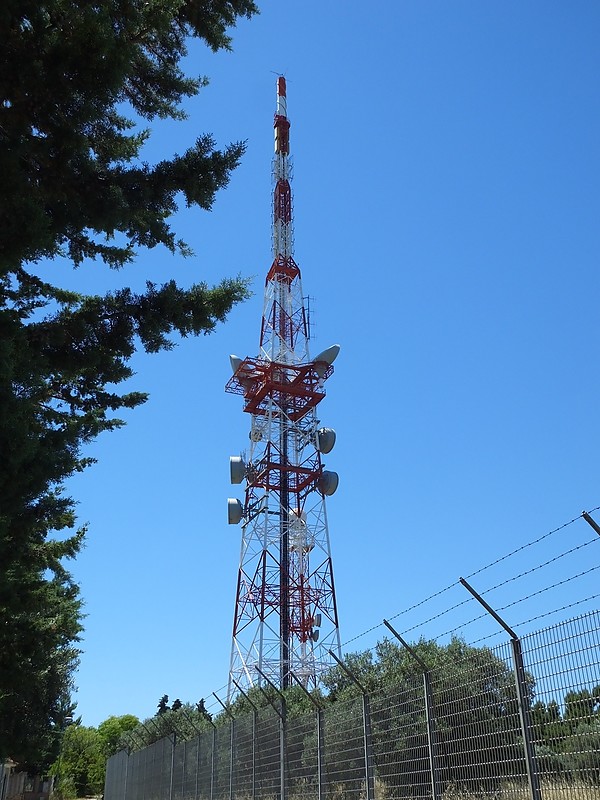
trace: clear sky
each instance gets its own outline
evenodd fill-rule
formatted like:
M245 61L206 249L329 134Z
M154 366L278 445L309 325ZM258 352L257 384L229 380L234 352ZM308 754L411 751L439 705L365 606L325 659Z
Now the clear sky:
M188 121L156 125L146 156L150 161L181 151L199 134L211 131L220 145L245 138L248 152L210 214L186 209L177 217L178 232L196 252L185 262L159 250L140 255L135 265L115 274L97 264L73 272L58 264L47 270L60 283L92 292L176 277L182 285L240 274L253 277L254 295L213 336L182 342L172 353L136 357L131 388L150 391L149 403L129 415L126 429L101 437L90 449L99 463L68 484L90 529L87 546L72 568L85 598L87 618L76 701L85 724L96 725L111 714L152 715L161 694L193 702L223 688L227 681L241 529L226 524L226 497L242 494L229 484L228 459L246 447L250 420L238 397L225 394L230 354L256 355L264 280L270 261L272 123L277 73L286 74L294 161L295 253L311 303L315 353L336 342L343 346L319 413L323 424L336 428L339 440L325 463L340 474L340 489L327 503L343 643L366 630L600 503L598 343L600 168L600 3L582 0L381 0L377 2L263 1L262 15L236 28L232 53L215 55L198 46L189 54L190 71L208 75L211 84L188 105ZM600 538L581 520L472 582L481 590L585 543L575 554L558 560L551 575L539 570L488 599L503 605L600 564ZM599 581L595 572L505 612L511 625L593 593ZM407 638L441 634L461 621L455 616L412 631ZM365 649L384 635L381 627L350 643L347 650ZM462 631L468 640L496 629L486 620ZM446 594L437 610L465 598L461 587Z

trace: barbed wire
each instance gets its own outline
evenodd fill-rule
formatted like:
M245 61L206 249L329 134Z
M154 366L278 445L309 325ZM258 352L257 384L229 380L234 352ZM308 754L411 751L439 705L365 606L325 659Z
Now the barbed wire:
M586 542L576 546L552 558L541 564L531 568L515 576L509 578L496 585L485 590L486 594L528 575L530 575L538 570L548 566L553 563L572 553L582 549L598 541L598 536Z
M522 627L538 620L570 609L587 602L600 598L600 594L596 594L585 598L578 600L566 605L547 611L521 622L515 623L515 627ZM488 634L473 641L472 645L478 644L491 638L501 635L503 631L499 630L489 634Z
M465 578L469 579L502 562L522 551L546 539L571 525L578 520L582 518L583 513L532 541L519 547L485 566L480 568ZM592 513L600 509L600 506L599 506L586 513Z
M509 603L497 610L503 611L525 601L558 587L591 573L599 569L600 569L600 564L598 564L573 576L569 577L549 586L543 588L524 597Z
M558 608L552 611L548 611L530 618L527 620L517 623L517 626L524 626L550 615L561 612L590 601L600 598L600 594L596 594Z
M503 562L515 555L545 540L568 527L581 518L583 513L551 530L539 537L515 549L466 576L470 579ZM485 590L485 593L489 593L521 578L530 575L599 540L595 537L517 575L509 578ZM389 621L397 619L423 606L461 584L458 580L450 584L408 607L389 617ZM470 602L475 602L474 597L468 597L455 604L404 630L401 635L406 635L439 619ZM600 568L598 565L510 603L496 610L502 611L590 573ZM517 624L521 626L598 598L600 595L593 595L586 598L536 616ZM435 637L441 639L458 631L477 621L485 618L489 615L485 612ZM356 641L385 626L382 621L341 643L344 648ZM501 634L501 630L473 640L474 645ZM218 713L222 710L217 701L212 699L205 703L207 709L215 709ZM214 694L219 695L230 690L226 683ZM586 512L590 514L600 510L600 505Z
M583 517L583 513L535 539L498 558L466 576L468 580L503 562L515 555L545 540L568 527ZM599 539L599 536L589 540L553 557L544 562L507 579L485 590L485 593L489 593L546 567L577 551L581 550ZM600 564L513 601L496 610L503 611L537 596L589 574L600 569ZM514 627L523 627L544 618L573 608L599 598L600 594L595 594L590 596L542 613L515 624ZM395 620L441 596L460 584L458 580L450 584L421 600L389 617L388 620ZM477 602L470 596L410 627L403 631L404 636L438 619L470 602ZM225 683L213 696L204 699L206 709L214 716L223 710L217 699L223 692L228 701L229 684ZM485 612L435 637L439 640L489 616L488 612ZM382 621L347 640L341 645L344 647L383 627ZM498 630L471 641L473 646L503 634L503 630ZM590 514L600 510L599 505L586 513Z
M224 692L227 694L229 690L229 683L227 683L216 691L212 693L210 697L206 698L203 698L205 705L206 710L212 713L210 710L215 709L217 714L223 710L216 698Z
M533 598L560 586L570 582L590 573L600 568L599 564L572 576L564 579L530 594L515 600L494 610L500 612ZM489 618L489 614L485 612L441 634L437 638L442 639L484 618Z
M395 619L423 605L433 599L443 594L450 589L458 585L458 581L438 591L426 598L388 618L390 621ZM381 622L343 643L342 646L349 644L377 629L383 627L383 623Z
M341 647L345 647L372 632L378 629L384 627L382 622L375 625L341 644Z
M587 512L583 512L577 516L529 542L496 559L466 576L470 579L503 562L521 552L543 541L570 526L583 517L584 513L590 514L600 510L600 504ZM599 537L595 537L519 574L511 577L485 590L485 593L489 593L521 578L531 574L597 541ZM390 621L397 619L439 597L460 584L456 581L389 617ZM410 633L440 618L475 599L470 597L404 630L401 635ZM383 622L380 622L344 642L342 648L383 627ZM472 623L487 617L484 613L448 631L435 638L441 638L455 632ZM584 572L579 575L565 580L543 590L546 591L588 573ZM498 610L510 607L538 594L534 593Z

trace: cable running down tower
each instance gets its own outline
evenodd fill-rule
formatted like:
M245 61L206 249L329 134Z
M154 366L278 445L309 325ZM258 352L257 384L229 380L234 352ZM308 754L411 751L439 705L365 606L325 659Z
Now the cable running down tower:
M333 664L329 649L340 656L340 640L325 500L337 490L338 474L324 469L322 459L335 445L335 431L320 426L316 408L325 395L324 382L331 376L340 345L334 345L310 359L308 317L303 298L300 270L293 257L291 170L285 78L277 78L277 104L274 122L275 150L273 161L273 261L266 278L258 357L241 358L231 355L232 374L225 391L243 396L245 410L251 417L249 453L230 459L231 483L245 483L245 499L228 499L228 523L241 523L242 541L236 595L229 682L230 696L236 683L243 688L261 683L260 671L282 690L292 684L292 674L308 688L315 687L321 674Z

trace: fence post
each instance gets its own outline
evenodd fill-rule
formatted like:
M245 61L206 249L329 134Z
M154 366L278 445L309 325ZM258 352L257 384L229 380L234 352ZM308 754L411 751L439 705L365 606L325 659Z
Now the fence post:
M600 535L600 527L590 515L588 512L583 511L581 515L584 520L589 524L598 535Z
M257 708L249 697L233 678L231 679L237 689L252 707L252 789L251 794L252 800L256 800L256 739L257 717Z
M202 736L198 733L197 742L197 751L196 766L195 783L194 800L198 800L199 782L200 765L201 757L201 742Z
M128 788L129 759L130 752L128 748L127 750L125 750L127 757L125 764L124 788L123 793L123 800L127 800Z
M226 714L230 719L230 754L229 777L229 800L233 800L233 782L234 760L235 728L235 719L229 708L229 704L225 705L213 691L213 695L217 700L224 710Z
M216 741L216 726L212 723L212 733L211 756L211 769L210 792L210 800L213 800L214 796L215 780L215 773L216 765L215 761Z
M426 720L432 796L433 800L439 800L441 795L439 775L437 744L434 719L430 674L429 669L425 663L385 618L383 622L390 631L399 641L421 668L423 677Z
M328 652L359 689L362 695L363 727L363 739L365 770L366 796L366 800L374 800L374 777L371 722L370 705L369 697L367 692L357 678L337 656L331 649Z
M511 642L513 666L517 696L519 715L530 794L531 800L541 800L541 793L539 781L539 776L531 734L531 723L527 698L527 689L522 654L521 643L517 635L462 576L460 582L510 636Z
M152 745L143 749L140 754L140 764L143 764L143 768L141 771L142 776L141 787L141 791L139 794L139 800L146 800L148 793L149 774L151 771L148 764L150 757L150 750L157 750ZM163 789L161 781L160 787L161 793ZM155 745L156 741L152 744Z
M317 772L318 800L323 800L324 793L323 776L323 711L322 707L309 692L306 687L290 668L290 675L302 689L315 708L316 716L317 750Z
M280 720L279 731L280 729L280 800L286 800L287 796L286 775L286 759L287 755L286 738L286 725L287 711L285 697L281 692L260 669L257 665L255 669L274 691L279 695L281 703L281 709L280 712L263 691L263 693L278 715Z
M150 757L150 750L152 746L151 744L140 751L140 770L142 778L141 783L141 792L138 787L138 795L136 800L146 800L146 796L148 793L147 785L148 787L148 760ZM155 742L151 743L155 745Z
M175 763L175 754L176 740L177 736L175 732L172 732L172 738L168 737L171 742L172 746L171 755L171 769L170 773L169 794L169 800L173 800L174 771Z

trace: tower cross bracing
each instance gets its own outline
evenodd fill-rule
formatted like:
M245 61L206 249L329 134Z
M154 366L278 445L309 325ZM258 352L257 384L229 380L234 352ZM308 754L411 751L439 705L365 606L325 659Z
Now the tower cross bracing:
M340 639L325 497L334 493L338 483L337 473L326 470L323 459L335 444L335 431L321 427L316 410L325 396L325 385L340 347L336 344L311 359L309 351L309 328L299 268L293 257L293 226L289 132L285 78L277 80L277 104L274 122L275 146L273 161L273 260L266 277L258 356L243 359L231 355L232 374L225 391L243 396L244 409L251 417L248 453L230 459L232 483L245 483L245 500L228 500L229 523L241 523L242 537L236 594L230 667L230 695L235 684L246 688L260 683L262 673L283 690L296 678L308 688L315 687L321 674L334 663L329 651L340 654Z

